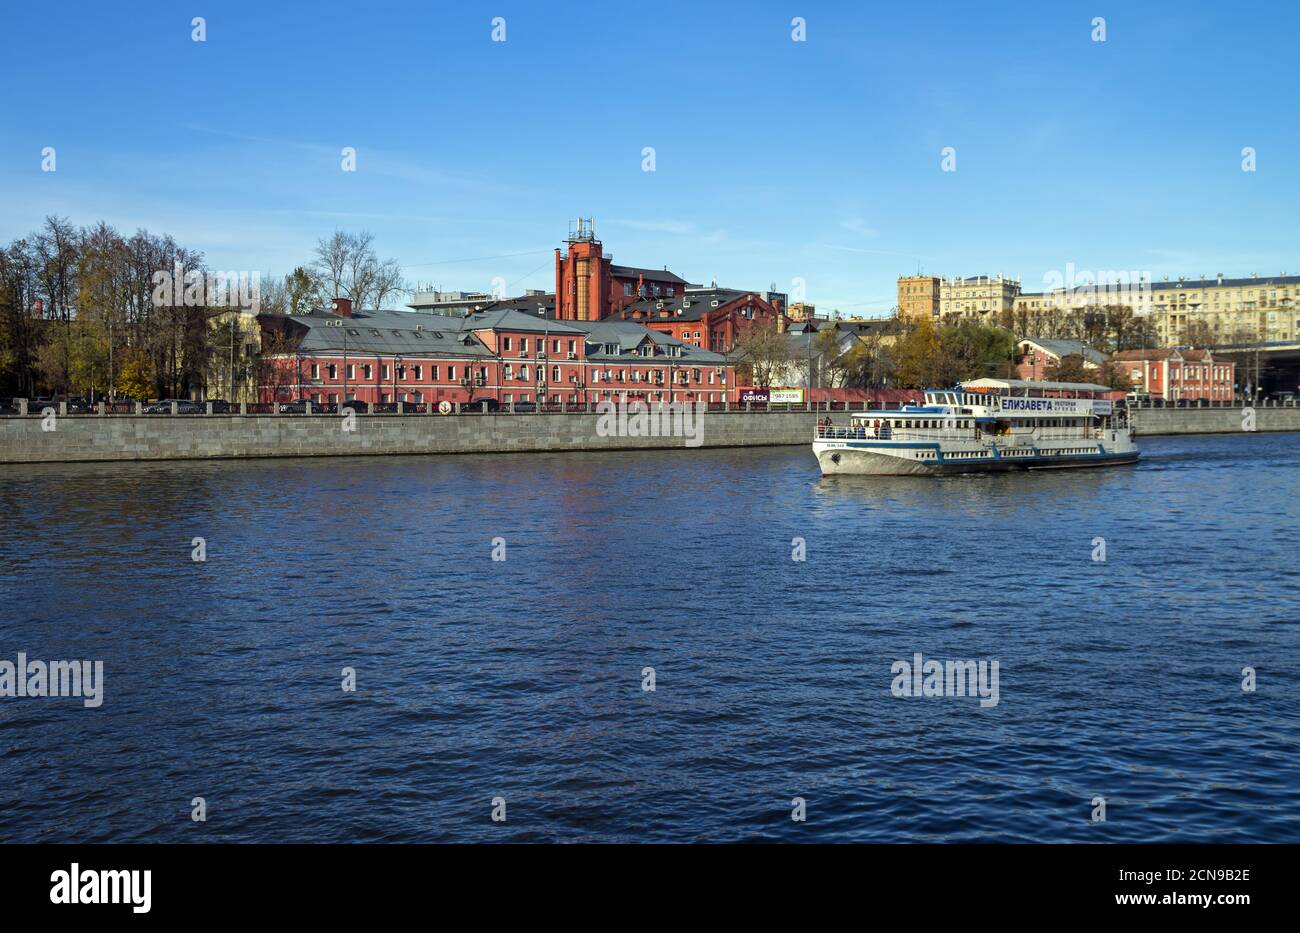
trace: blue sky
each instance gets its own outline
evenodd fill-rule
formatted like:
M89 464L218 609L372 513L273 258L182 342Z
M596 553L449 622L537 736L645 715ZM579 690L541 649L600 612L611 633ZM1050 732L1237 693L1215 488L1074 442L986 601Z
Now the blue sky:
M1018 275L1034 291L1050 270L1148 270L1156 276L1300 272L1296 53L1300 5L1292 3L811 3L463 3L398 2L88 4L70 12L50 4L5 4L0 31L11 39L0 62L6 95L0 118L0 241L27 234L49 213L172 234L217 267L280 274L308 259L315 240L338 228L371 230L382 255L399 259L409 278L448 289L486 289L500 276L511 291L553 287L553 255L574 216L596 216L598 233L617 263L667 267L693 281L785 290L799 277L819 309L872 314L890 309L899 273ZM41 149L56 147L57 172L41 173ZM192 42L190 19L206 17L207 42ZM941 172L941 149L955 147L957 172ZM790 41L794 16L806 19L807 42ZM345 145L357 150L356 173L339 168ZM1090 41L1095 16L1106 17L1106 43ZM1241 149L1257 151L1257 172L1241 171ZM495 16L506 18L506 42L490 41ZM641 171L645 146L656 148L656 171Z

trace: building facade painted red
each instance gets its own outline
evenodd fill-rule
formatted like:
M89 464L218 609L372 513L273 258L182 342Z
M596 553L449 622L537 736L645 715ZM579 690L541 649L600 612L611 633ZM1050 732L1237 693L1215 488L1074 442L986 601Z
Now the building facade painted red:
M323 406L357 399L373 404L400 402L420 403L448 401L466 404L489 397L500 402L593 403L600 401L697 402L722 403L734 382L733 369L725 358L624 321L594 322L581 326L504 309L455 318L406 312L360 312L335 304L342 313L317 311L302 315L262 315L263 348L258 400L271 404L306 399Z
M1235 362L1215 357L1210 350L1153 349L1122 351L1114 354L1113 359L1130 379L1135 391L1172 402L1184 400L1231 401L1235 396Z
M1044 339L1024 338L1017 345L1016 372L1019 379L1038 381L1051 380L1049 373L1064 359L1072 356L1082 358L1083 369L1098 371L1107 361L1107 355L1080 341L1060 339Z
M621 319L641 324L682 341L716 353L730 353L745 330L752 327L783 330L786 325L782 311L757 293L712 287L698 288L691 287L678 298L642 298L632 303L617 313Z
M607 318L642 297L680 296L688 285L684 280L666 269L658 270L612 264L612 258L604 255L602 242L595 237L593 221L580 219L568 237L566 250L555 249L556 295L555 318L562 321L597 321Z

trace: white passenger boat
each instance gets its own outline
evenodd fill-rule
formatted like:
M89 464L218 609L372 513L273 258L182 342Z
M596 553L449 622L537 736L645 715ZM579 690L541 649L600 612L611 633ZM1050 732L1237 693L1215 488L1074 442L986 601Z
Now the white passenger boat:
M850 413L847 424L832 424L828 418L818 423L812 449L824 474L901 475L932 475L1013 470L1104 466L1134 463L1139 458L1126 408L1112 403L1113 390L1099 384L989 379L979 379L948 389L925 390L925 404L896 409Z

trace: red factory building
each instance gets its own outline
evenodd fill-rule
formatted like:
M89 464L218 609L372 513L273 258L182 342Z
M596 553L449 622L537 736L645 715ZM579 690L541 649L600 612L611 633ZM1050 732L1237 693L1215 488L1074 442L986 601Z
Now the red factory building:
M784 295L694 285L669 271L617 265L604 253L602 242L596 238L593 221L580 219L568 235L567 250L555 250L556 290L553 301L553 318L562 321L593 321L614 318L635 322L697 347L719 353L729 353L745 326L786 328Z
M604 399L724 402L735 388L734 371L727 358L746 327L785 329L785 295L692 285L670 271L614 264L595 235L593 221L579 219L555 257L556 291L506 299L470 300L455 310L416 304L413 311L354 311L349 300L337 299L332 310L290 316L262 315L262 368L258 394L264 402L306 398L321 404L357 399L374 403L443 401L466 402L490 396L500 401L594 402Z
M466 404L486 397L508 402L591 403L602 401L724 402L735 378L727 358L633 323L615 320L565 323L503 306L457 318L398 311L354 311L347 299L338 299L332 310L296 315L260 315L264 340L258 398L265 403L307 399L319 405L357 399L371 403L452 401Z

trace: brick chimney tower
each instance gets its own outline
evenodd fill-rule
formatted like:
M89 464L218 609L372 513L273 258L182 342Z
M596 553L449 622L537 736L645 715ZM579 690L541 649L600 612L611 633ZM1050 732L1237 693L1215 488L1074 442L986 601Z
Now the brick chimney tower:
M605 316L611 290L609 266L610 259L604 256L601 242L595 236L593 219L579 219L571 229L567 242L567 253L556 252L556 320L599 321Z
M336 297L332 302L332 310L337 316L349 318L353 317L352 304L352 300L348 298Z

